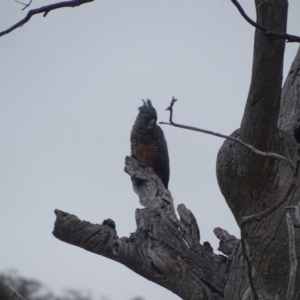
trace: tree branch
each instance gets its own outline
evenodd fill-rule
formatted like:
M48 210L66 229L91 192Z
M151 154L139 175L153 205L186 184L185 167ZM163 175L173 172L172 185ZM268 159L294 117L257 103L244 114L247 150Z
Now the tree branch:
M53 235L62 241L82 248L93 253L107 257L124 265L140 275L166 288L184 299L194 300L209 299L223 299L227 278L225 273L226 263L226 257L214 254L201 244L199 230L195 216L183 204L179 205L178 210L180 217L180 222L176 216L173 205L173 201L170 191L166 189L152 169L140 165L134 157L126 157L125 171L130 175L134 190L138 196L143 209L137 209L135 214L137 227L136 231L128 237L119 238L113 220L105 220L101 225L79 220L76 216L55 209L56 218Z
M17 23L6 30L0 32L0 37L9 33L28 22L31 18L34 15L43 13L43 16L46 17L49 12L53 10L65 7L76 7L86 3L92 2L95 0L72 0L68 1L65 1L45 6L35 9L30 10L27 14L26 17L21 20Z
M254 283L254 281L252 261L248 252L246 248L245 232L242 228L241 231L241 242L243 255L246 260L248 269L247 267L248 277L249 283L251 288L254 300L259 300L258 296Z
M266 210L254 215L248 216L242 218L240 223L241 229L241 242L242 246L243 254L246 260L248 268L248 275L249 281L253 295L254 299L257 300L259 299L254 285L254 281L252 261L248 252L246 248L245 231L245 225L250 222L255 221L259 221L266 217L276 210L277 209L284 203L285 203L291 194L293 190L296 186L295 182L296 178L294 175L294 179L287 192L283 198L279 201Z
M247 15L242 7L237 0L231 0L231 1L236 7L245 20L254 27L260 30L265 33L267 37L274 39L284 39L288 41L289 42L296 42L300 43L300 37L298 36L288 34L280 32L273 31L268 29L263 26L260 25L254 21L249 17Z
M173 107L176 101L178 101L174 96L171 101L170 105L166 110L170 110L170 114L169 123L163 122L159 122L159 124L171 125L175 127L181 128L194 131L200 132L211 135L227 139L236 142L252 151L252 152L261 156L270 157L280 159L286 161L291 167L295 172L296 168L294 164L291 159L273 152L264 152L259 150L255 147L254 146L244 142L238 138L233 137L210 131L190 126L183 125L173 122Z
M32 0L29 1L28 4L26 4L20 1L16 0L14 1L16 2L23 5L24 7L21 9L24 10L31 5L32 1Z

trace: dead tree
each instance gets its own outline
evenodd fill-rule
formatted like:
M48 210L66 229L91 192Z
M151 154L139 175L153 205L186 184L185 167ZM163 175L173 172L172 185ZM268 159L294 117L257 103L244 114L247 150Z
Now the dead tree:
M271 155L262 156L241 144L231 139L225 141L219 152L217 160L217 176L220 188L241 230L241 241L230 235L224 229L216 228L214 232L220 240L220 249L225 255L215 255L208 243L200 244L200 233L195 216L181 203L177 209L181 220L176 219L171 193L162 184L152 170L139 165L135 159L127 157L125 170L131 177L134 190L145 208L136 210L136 231L128 237L120 239L117 234L114 220L107 219L100 225L79 220L76 216L56 210L56 221L53 233L58 239L92 252L120 262L138 274L168 289L184 299L300 299L300 285L295 283L300 277L300 271L297 267L297 253L300 243L300 232L293 226L298 224L299 187L300 99L300 50L297 54L283 88L282 83L283 60L286 40L299 42L299 38L286 34L287 12L288 3L284 0L272 0L263 2L256 0L257 14L257 22L250 20L236 1L232 1L246 20L257 28L255 35L252 77L241 127L232 133L231 137L242 141L265 153L272 153L285 158L281 160Z
M299 223L298 207L300 189L299 185L300 101L300 50L297 54L283 88L282 83L283 60L286 41L300 41L298 37L286 34L287 14L287 0L255 1L257 9L257 22L250 20L237 2L232 0L244 18L252 25L256 27L252 75L251 84L241 125L231 136L265 153L273 153L286 159L280 159L271 155L262 156L234 140L227 139L219 151L217 162L217 176L220 188L229 207L241 230L241 242L221 228L216 228L214 232L220 240L220 249L225 255L216 255L208 243L200 244L200 233L195 216L181 203L177 209L180 216L180 221L175 215L172 197L151 169L140 166L135 159L127 156L125 170L131 177L134 190L145 208L136 210L136 231L127 238L118 238L114 220L106 219L101 225L79 220L75 215L56 210L56 219L53 235L60 240L119 262L140 275L168 289L184 299L300 299L300 285L294 283L300 280L300 271L297 267L297 258L300 242L300 231L293 227Z

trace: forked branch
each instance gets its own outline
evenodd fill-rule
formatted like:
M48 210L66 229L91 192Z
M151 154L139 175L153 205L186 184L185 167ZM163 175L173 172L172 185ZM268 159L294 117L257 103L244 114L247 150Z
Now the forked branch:
M129 237L118 237L114 221L109 219L100 224L93 224L79 219L75 216L55 209L56 218L53 235L60 240L121 263L140 275L170 290L183 299L198 300L214 299L219 300L224 299L224 293L227 279L225 271L226 267L226 258L213 253L204 245L200 244L200 233L196 219L191 211L182 204L178 206L179 221L175 213L172 196L151 168L143 167L134 157L126 157L125 172L130 175L134 190L139 197L140 203L144 208L136 209L135 216L137 228Z
M254 21L248 16L247 15L244 10L240 4L237 0L231 0L232 3L236 6L240 13L246 21L254 27L260 30L266 34L266 36L267 36L273 39L284 39L288 41L289 42L300 42L300 37L298 36L287 34L288 33L277 32L270 30L258 24Z
M92 2L95 0L69 0L71 1L66 1L60 2L45 6L35 9L30 10L24 18L9 28L1 32L0 33L0 37L7 34L11 32L17 28L23 25L29 21L33 15L40 14L42 13L45 18L49 12L56 9L67 7L74 7L79 6L86 3Z

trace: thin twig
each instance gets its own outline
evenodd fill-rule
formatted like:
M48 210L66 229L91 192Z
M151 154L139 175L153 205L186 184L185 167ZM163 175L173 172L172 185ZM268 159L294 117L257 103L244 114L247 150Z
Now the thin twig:
M44 15L42 16L46 17L46 16L50 11L61 8L66 7L76 7L86 3L92 2L95 0L69 0L71 1L66 1L60 2L45 6L35 9L30 10L27 14L26 17L21 20L17 23L6 30L0 32L0 37L9 33L29 21L32 16L34 15L43 13Z
M286 300L290 300L294 299L294 292L295 282L297 267L298 263L297 262L296 252L295 245L295 234L293 221L291 216L289 212L287 212L286 215L286 221L288 229L289 239L289 255L290 263L289 280Z
M24 10L31 5L32 1L33 0L30 0L28 4L22 2L18 0L16 0L14 1L20 4L24 5L23 9L22 7L22 12Z
M253 152L259 155L267 157L271 157L283 160L290 164L291 168L295 171L295 166L291 159L273 152L264 152L259 150L253 146L244 142L238 138L233 137L218 133L207 130L202 129L190 126L183 125L173 122L173 107L177 99L173 97L170 105L166 110L170 110L170 116L169 123L163 122L158 123L160 124L171 125L180 128L196 131L215 136L227 139L236 142L252 151Z
M270 0L264 0L266 1L261 0L261 2L259 4L256 8L257 9L263 4L269 1Z
M231 0L232 3L236 6L240 13L247 22L256 28L262 31L269 37L270 37L274 39L284 39L288 41L289 42L300 42L300 37L294 35L286 34L288 33L277 32L270 30L258 24L249 17L247 15L242 7L237 0Z

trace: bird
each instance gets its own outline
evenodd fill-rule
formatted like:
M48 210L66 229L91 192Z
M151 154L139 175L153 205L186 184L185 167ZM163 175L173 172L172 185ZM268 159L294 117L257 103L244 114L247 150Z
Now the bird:
M149 98L148 100L142 100L144 105L138 108L139 112L137 116L130 135L131 149L131 153L139 162L147 167L152 167L155 174L159 177L166 188L168 189L169 178L170 176L169 159L167 143L162 130L158 124L157 126L157 114Z

